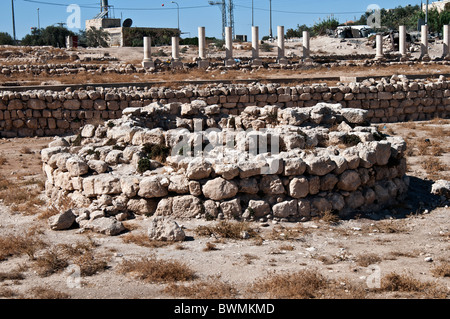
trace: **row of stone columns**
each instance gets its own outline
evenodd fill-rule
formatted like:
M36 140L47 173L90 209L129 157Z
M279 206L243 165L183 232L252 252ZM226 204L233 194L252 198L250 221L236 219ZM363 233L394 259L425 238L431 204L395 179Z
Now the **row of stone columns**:
M420 59L423 61L429 61L430 57L428 51L428 25L421 25L421 44L420 46L421 50ZM406 60L410 57L407 51L406 30L406 26L399 26L399 51L402 60ZM449 25L444 25L443 30L443 53L442 58L446 59L450 59L450 38ZM376 36L376 59L383 59L384 56L383 51L383 46L382 35L378 34Z
M205 68L209 66L209 62L206 55L206 40L205 27L198 27L198 34L199 47L198 60L198 64L200 68ZM225 27L225 65L230 66L234 65L235 61L233 57L233 46L232 31L231 27ZM252 26L252 63L255 65L262 65L262 62L259 57L259 26ZM283 64L289 63L285 56L284 35L284 26L278 26L278 36L277 47L278 51L277 58L278 63ZM150 37L144 37L144 59L142 65L146 68L150 68L154 67L154 63L151 58L151 41ZM179 37L172 37L172 67L182 67L179 55ZM310 39L309 32L305 31L303 33L303 57L305 62L310 62Z
M198 27L198 34L199 44L198 63L199 67L204 68L208 67L209 63L206 53L206 40L205 27ZM232 31L231 27L226 27L225 32L225 66L232 66L236 63L233 57L233 46ZM278 26L277 31L278 35L277 46L277 60L279 64L288 64L285 54L284 26ZM262 63L259 57L259 28L256 26L252 26L252 63L255 65L261 65ZM428 25L423 25L421 31L421 54L420 59L424 61L430 60L428 53ZM407 60L409 57L406 44L406 26L399 26L399 50L402 60ZM177 68L182 68L184 64L180 61L179 48L179 37L172 37L172 67ZM150 68L154 67L154 63L151 58L151 41L150 37L144 37L144 59L142 64L144 68ZM450 59L450 36L449 25L444 25L443 34L443 58ZM310 53L310 36L308 31L303 31L303 62L311 62ZM383 39L381 34L376 34L376 59L381 60L384 58L383 47Z

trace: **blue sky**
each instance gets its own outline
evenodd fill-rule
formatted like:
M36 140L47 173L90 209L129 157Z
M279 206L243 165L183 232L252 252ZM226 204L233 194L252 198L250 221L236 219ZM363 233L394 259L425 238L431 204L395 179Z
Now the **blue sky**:
M284 25L285 29L294 28L299 24L312 25L316 22L333 14L341 22L358 18L364 13L369 5L376 4L382 8L393 8L399 6L420 4L421 1L413 0L361 0L357 1L339 0L272 0L272 19L273 33L276 34L276 25ZM41 28L57 23L66 22L71 13L66 11L69 4L78 4L81 8L81 28L84 29L84 20L93 18L100 10L100 0L14 0L16 27L16 35L19 40L30 32L30 28L38 26L38 11ZM109 4L115 7L114 12L116 18L131 18L134 22L133 26L146 27L177 27L177 6L169 0L109 0ZM197 26L205 26L207 36L221 38L221 14L219 6L212 6L208 4L209 0L176 0L180 8L180 29L187 34L182 37L197 36ZM235 33L251 36L252 6L252 0L234 0L235 8ZM269 0L254 0L254 21L260 28L260 37L268 35L270 26L269 19ZM12 35L12 13L10 0L0 0L2 10L0 10L0 31L7 32ZM71 31L78 32L75 28Z

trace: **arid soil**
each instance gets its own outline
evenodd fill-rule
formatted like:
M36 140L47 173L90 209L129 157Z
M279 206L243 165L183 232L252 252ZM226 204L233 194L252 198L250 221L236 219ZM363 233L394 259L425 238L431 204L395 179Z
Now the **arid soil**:
M54 231L49 228L47 218L52 213L43 192L43 178L39 153L53 138L0 139L0 297L10 299L37 298L41 299L56 298L89 299L122 298L130 299L215 298L359 298L423 298L450 298L450 235L449 202L430 194L432 179L450 179L450 120L435 119L429 122L414 122L380 125L384 133L403 136L408 142L408 174L411 180L409 197L404 203L383 211L349 220L337 220L331 216L300 223L258 223L240 224L247 232L249 239L239 239L242 229L238 229L238 237L234 238L232 233L239 223L197 220L177 220L188 236L184 242L171 244L151 242L145 236L149 221L147 217L140 216L125 222L128 231L112 238L92 232L81 233L77 228L64 231ZM227 234L218 226L227 227ZM425 165L434 160L434 165Z

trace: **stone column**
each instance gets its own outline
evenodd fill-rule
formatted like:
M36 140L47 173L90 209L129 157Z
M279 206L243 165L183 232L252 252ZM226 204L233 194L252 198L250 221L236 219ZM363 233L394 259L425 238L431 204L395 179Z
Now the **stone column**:
M422 25L421 30L421 52L420 59L424 61L429 61L430 59L428 52L428 26L426 25Z
M252 64L255 65L261 65L262 63L260 59L259 58L259 27L257 26L252 26Z
M285 56L285 52L284 35L284 26L278 26L277 29L277 33L278 49L278 53L277 57L278 59L278 63L283 64L287 64L288 61L287 60Z
M145 37L143 38L144 52L144 58L142 64L143 67L146 68L154 68L154 63L151 58L151 38L149 37Z
M303 61L306 62L312 62L312 60L310 57L310 35L308 31L303 31Z
M401 54L401 58L402 60L407 59L408 56L407 51L406 32L406 26L402 26L399 26L399 53Z
M198 31L199 51L199 55L198 66L201 68L206 68L209 66L209 62L206 56L206 44L205 27L198 27Z
M172 37L172 60L171 67L174 68L181 68L183 67L183 63L180 61L179 48L179 38L177 37Z
M384 58L383 49L383 38L381 34L377 34L376 37L376 55L375 59L378 60L380 60Z
M443 55L442 57L447 60L450 59L450 29L449 31L450 25L444 25L443 28Z
M233 58L233 49L232 32L232 28L230 27L226 27L225 30L225 45L226 49L225 66L231 66L235 64L235 62Z

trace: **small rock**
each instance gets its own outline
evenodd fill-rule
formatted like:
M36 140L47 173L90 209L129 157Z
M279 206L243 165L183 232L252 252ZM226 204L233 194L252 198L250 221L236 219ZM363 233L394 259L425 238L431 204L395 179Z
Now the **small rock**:
M73 224L75 222L76 216L71 209L57 215L50 217L48 220L50 227L53 230L65 230L70 228Z
M153 240L168 241L183 241L185 238L185 234L181 227L173 220L169 218L161 216L156 216L151 219L150 224L148 228L148 235L149 239Z

